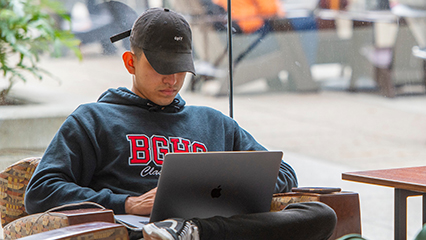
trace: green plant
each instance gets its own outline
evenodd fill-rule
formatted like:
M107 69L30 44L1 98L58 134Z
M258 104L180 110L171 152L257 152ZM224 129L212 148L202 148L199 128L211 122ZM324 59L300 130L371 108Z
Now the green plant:
M49 0L0 0L0 60L2 76L7 82L5 90L0 89L0 105L6 103L6 98L15 83L19 81L27 81L28 75L33 76L42 81L44 75L51 75L49 72L39 67L40 56L45 53L49 53L56 57L60 56L64 48L72 49L77 56L81 61L82 57L78 47L80 43L70 31L59 29L54 19L54 15L66 21L71 21L59 1Z

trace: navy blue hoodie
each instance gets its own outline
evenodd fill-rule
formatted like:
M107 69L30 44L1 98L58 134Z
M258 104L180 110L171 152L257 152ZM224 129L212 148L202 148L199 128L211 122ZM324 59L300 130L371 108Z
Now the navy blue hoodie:
M169 152L266 150L255 139L232 119L218 111L207 107L193 106L185 106L184 100L178 95L170 105L162 107L138 96L126 88L110 89L101 95L97 103L82 104L67 118L49 145L27 188L25 202L27 212L31 214L45 211L56 206L75 202L90 201L98 203L118 214L125 213L125 201L128 196L138 196L156 187L164 156ZM288 164L282 161L275 192L285 192L298 185L295 173Z

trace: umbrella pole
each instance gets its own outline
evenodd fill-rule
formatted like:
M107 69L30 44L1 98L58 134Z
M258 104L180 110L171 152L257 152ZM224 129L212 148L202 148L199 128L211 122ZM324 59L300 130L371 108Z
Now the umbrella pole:
M228 8L227 14L227 18L228 18L227 22L228 28L227 26L228 34L228 55L229 61L228 59L229 73L229 115L232 119L233 117L233 68L232 43L232 22L231 5L231 1L233 0L228 0L227 3L227 10Z

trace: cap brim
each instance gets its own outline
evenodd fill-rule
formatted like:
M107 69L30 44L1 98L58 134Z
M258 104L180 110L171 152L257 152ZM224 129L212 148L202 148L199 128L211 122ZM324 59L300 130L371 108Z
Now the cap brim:
M153 52L143 49L144 53L148 61L154 69L154 70L163 75L168 75L177 73L182 72L189 72L196 75L193 60L192 53L181 53L159 52Z
M122 39L129 37L131 33L131 30L127 30L127 31L122 32L111 37L110 38L111 43L113 43Z

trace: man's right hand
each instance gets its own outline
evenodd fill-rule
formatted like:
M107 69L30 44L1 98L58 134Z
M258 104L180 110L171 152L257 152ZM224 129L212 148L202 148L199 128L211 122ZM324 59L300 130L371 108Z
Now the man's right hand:
M127 214L142 215L150 215L152 210L153 205L157 189L158 188L155 188L151 190L140 196L134 197L128 197L125 202L125 210Z

